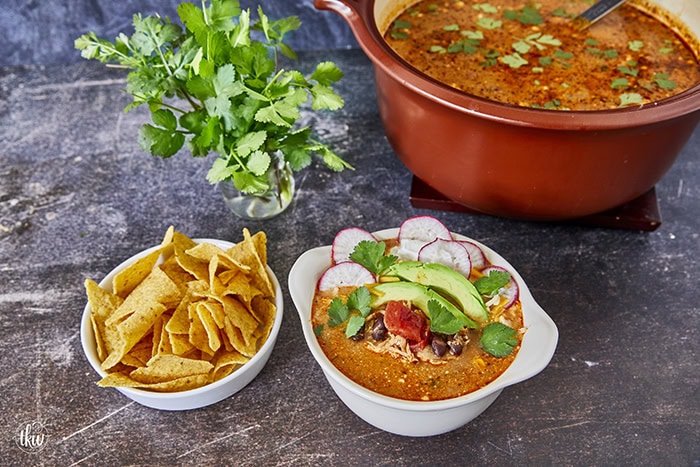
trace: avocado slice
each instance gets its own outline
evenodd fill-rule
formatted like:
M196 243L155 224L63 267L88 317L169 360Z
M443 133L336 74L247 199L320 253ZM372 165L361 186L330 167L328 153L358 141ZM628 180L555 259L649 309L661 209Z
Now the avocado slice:
M372 295L370 305L373 309L390 301L409 301L413 305L421 309L431 321L431 331L447 334L453 334L465 327L478 328L477 324L449 301L436 292L423 285L413 282L390 282L377 284L371 287ZM441 305L454 318L450 319L434 316L434 309L428 304L432 299Z
M444 265L436 263L425 263L417 261L405 261L394 263L385 274L398 277L404 280L420 284L447 295L454 300L456 304L460 306L465 314L478 323L483 324L489 322L489 314L481 296L472 283L463 275Z

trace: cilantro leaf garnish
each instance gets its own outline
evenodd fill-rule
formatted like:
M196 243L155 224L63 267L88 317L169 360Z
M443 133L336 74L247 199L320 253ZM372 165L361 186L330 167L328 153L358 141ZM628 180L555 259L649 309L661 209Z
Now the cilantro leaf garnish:
M362 316L352 315L348 320L345 334L347 338L350 338L358 333L362 328L364 326L365 320Z
M656 73L653 78L655 83L662 89L675 89L677 86L676 82L670 79L668 73Z
M622 107L632 105L639 105L643 103L643 98L640 94L636 93L624 93L619 96L620 103L619 107Z
M430 317L430 330L433 332L445 334L454 334L464 328L464 321L458 319L436 300L428 300L428 309Z
M480 294L486 296L494 296L502 288L506 286L511 280L510 272L497 270L491 270L488 275L481 277L474 282L474 285Z
M516 336L517 334L516 330L509 327L499 322L489 323L483 330L480 342L483 350L495 357L501 358L510 355L519 342Z
M329 320L328 321L329 326L334 327L338 326L342 324L348 319L349 315L349 309L345 303L341 299L336 297L331 302L328 309Z
M369 290L363 286L356 289L349 294L345 302L336 296L330 303L327 312L329 317L328 321L328 325L332 327L337 327L347 322L345 334L349 338L355 335L361 329L365 322L365 318L371 313L370 300L371 296Z
M500 60L504 63L511 67L516 69L528 64L529 62L520 55L519 53L515 52L514 54L503 56Z
M371 295L367 287L362 286L354 290L348 297L347 304L348 308L353 309L359 311L362 317L366 317L370 313L371 309L370 305Z
M379 275L398 260L397 256L391 255L385 255L386 247L385 242L375 242L367 240L363 240L357 244L355 248L349 257L353 261L363 266L375 275Z
M530 25L536 25L543 24L544 20L537 9L530 6L526 6L521 9L516 11L512 10L504 10L503 17L509 20L517 21L523 24Z

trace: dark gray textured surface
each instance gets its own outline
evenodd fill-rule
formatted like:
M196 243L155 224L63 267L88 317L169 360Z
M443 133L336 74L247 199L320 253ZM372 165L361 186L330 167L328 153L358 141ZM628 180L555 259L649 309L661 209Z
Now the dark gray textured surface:
M0 66L16 65L73 63L80 60L79 52L74 50L73 40L83 34L93 30L100 37L112 40L121 32L132 34L131 22L133 14L138 13L145 15L157 13L174 21L178 20L177 10L178 0L128 0L124 1L102 0L0 0L0 30L4 32L0 44ZM337 15L327 11L315 10L312 0L240 0L241 6L255 11L260 4L268 17L276 19L296 14L301 20L304 27L290 34L288 44L296 50L358 47L348 25ZM193 0L194 4L199 6L202 2Z
M3 68L0 74L0 438L3 465L311 465L315 464L440 465L696 465L700 462L699 321L697 279L700 275L700 130L695 135L657 189L665 222L656 232L644 233L416 210L409 204L410 175L397 160L383 135L374 97L371 65L359 50L304 53L302 65L309 68L320 59L336 60L346 73L339 89L348 105L336 114L306 115L323 139L334 145L358 170L338 175L316 166L297 176L298 194L291 208L278 218L260 223L244 222L228 214L218 193L204 180L209 161L191 159L185 153L165 161L143 154L136 143L136 131L145 118L144 112L121 113L129 98L119 92L123 77L94 63L34 68ZM305 345L287 287L286 275L296 258L307 248L328 244L339 229L354 225L374 230L397 226L406 217L420 213L433 213L455 231L479 239L501 253L520 271L537 299L559 325L560 343L552 362L539 376L506 390L480 418L453 433L426 439L402 438L376 430L356 417L336 398ZM80 347L79 322L85 302L82 284L85 277L99 279L123 260L158 241L170 223L189 235L239 241L243 226L268 232L270 264L285 289L285 318L274 353L264 371L244 391L214 406L184 413L159 412L139 406L111 389L100 389ZM26 454L15 445L18 428L31 421L41 422L49 436L41 452Z

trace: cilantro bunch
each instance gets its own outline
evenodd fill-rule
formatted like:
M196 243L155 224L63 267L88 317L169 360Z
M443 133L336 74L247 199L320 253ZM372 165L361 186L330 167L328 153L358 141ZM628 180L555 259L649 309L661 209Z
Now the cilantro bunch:
M230 179L242 193L261 194L270 188L268 172L275 169L278 156L295 171L308 167L314 154L320 155L326 166L335 171L353 168L329 148L312 137L310 127L296 128L295 124L301 117L300 109L310 100L312 110L337 110L344 105L343 99L330 87L344 75L332 62L320 62L308 77L298 71L278 69L279 53L294 60L296 53L283 42L287 34L299 28L301 24L296 16L271 21L258 6L256 20L252 18L250 10L242 9L238 0L203 0L200 8L191 3L179 4L177 11L184 28L158 15L143 17L139 14L133 16L134 33L130 37L121 32L113 42L98 38L93 31L76 39L75 45L85 59L94 59L129 69L126 91L134 98L127 111L146 103L151 113L153 123L142 125L138 142L147 153L165 158L175 155L186 143L193 157L204 157L211 151L219 154L206 177L212 183Z

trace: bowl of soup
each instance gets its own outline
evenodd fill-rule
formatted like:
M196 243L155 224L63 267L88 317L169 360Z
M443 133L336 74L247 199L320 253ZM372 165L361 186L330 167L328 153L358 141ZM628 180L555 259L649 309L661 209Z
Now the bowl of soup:
M496 286L503 296L484 300L490 317L480 322L479 311L470 315L478 325L465 319L465 326L450 327L449 320L437 313L431 298L427 305L402 281L361 279L362 275L343 273L349 287L328 286L327 276L335 276L334 269L355 269L349 263L334 260L334 245L315 248L304 252L291 268L288 281L291 297L297 309L308 348L337 396L356 415L373 426L398 435L420 437L437 435L457 429L482 414L506 388L536 375L546 367L554 353L558 338L557 326L535 301L521 276L506 260L487 246L462 235L451 233L449 240L456 249L468 246L472 255L476 252L482 259L468 268L478 277L491 277L492 271L507 275L509 287ZM364 288L371 290L371 311L365 312L365 324L353 327L353 321L363 315L352 308L365 301L352 296ZM400 229L388 229L372 233L373 242L383 243L393 255ZM482 338L487 329L497 333L508 332L508 337L492 349ZM411 336L415 316L428 316L429 331ZM336 309L341 302L351 309L345 319L337 317ZM399 303L414 310L403 315L391 310ZM416 262L406 258L401 267L414 267ZM517 293L513 293L513 284L517 284ZM392 272L381 273L388 278ZM445 309L452 306L443 302Z
M397 156L417 178L449 199L473 211L491 215L530 220L562 220L591 215L621 206L647 193L667 173L700 120L700 67L698 63L700 28L700 4L695 0L632 0L593 25L581 30L574 18L591 4L585 0L549 0L533 3L511 0L494 0L489 2L388 0L315 0L315 7L336 12L347 21L364 51L374 64L378 107L388 140Z

